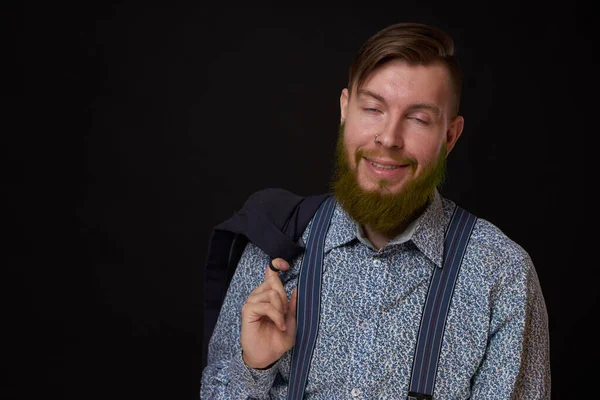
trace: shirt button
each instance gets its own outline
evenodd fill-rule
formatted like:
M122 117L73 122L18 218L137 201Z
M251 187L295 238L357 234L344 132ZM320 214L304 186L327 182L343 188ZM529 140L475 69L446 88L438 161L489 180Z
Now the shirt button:
M358 388L353 388L351 391L351 393L352 397L356 397L360 396L361 392L362 391Z
M373 264L375 267L379 267L381 265L381 261L379 259L375 259L374 261L373 259Z

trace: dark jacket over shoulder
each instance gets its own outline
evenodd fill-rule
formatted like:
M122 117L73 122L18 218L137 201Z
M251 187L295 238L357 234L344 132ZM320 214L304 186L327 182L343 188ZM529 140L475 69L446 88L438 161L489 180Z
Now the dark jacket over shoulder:
M301 196L281 188L269 188L255 192L247 199L242 208L231 217L214 228L210 238L204 273L204 281L203 335L201 368L206 367L208 343L212 334L224 298L240 257L249 240L259 247L273 259L278 257L290 260L302 253L304 248L298 240L321 203L332 194L323 194L308 196Z

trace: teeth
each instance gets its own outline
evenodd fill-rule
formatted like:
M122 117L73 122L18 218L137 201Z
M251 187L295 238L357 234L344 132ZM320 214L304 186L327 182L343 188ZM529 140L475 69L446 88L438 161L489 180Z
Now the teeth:
M399 168L399 166L389 166L376 163L371 161L371 164L375 166L377 168L382 169L391 170Z

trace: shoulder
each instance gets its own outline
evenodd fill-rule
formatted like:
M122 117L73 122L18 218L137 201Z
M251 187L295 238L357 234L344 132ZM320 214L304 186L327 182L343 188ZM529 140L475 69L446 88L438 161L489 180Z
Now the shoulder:
M280 229L297 236L299 229L303 229L321 204L332 193L325 193L302 195L293 192L286 189L278 188L266 188L252 193L247 199L239 213L244 214L253 215L262 220L269 221Z
M258 207L268 209L275 206L279 206L287 204L296 204L301 201L304 197L286 189L280 188L264 188L251 193L247 198L244 204L244 208L251 207Z
M282 228L290 216L307 197L298 194L286 189L278 188L266 188L254 192L249 195L243 206L238 213L252 215L263 220L267 220L279 227Z
M279 188L266 188L254 192L249 195L241 207L237 209L231 217L216 226L216 230L222 230L249 235L249 230L258 233L269 229L273 226L280 229L293 211L304 198L304 197L287 190Z
M475 215L477 219L469 241L468 250L466 255L472 262L476 262L479 266L484 268L489 272L504 270L504 272L508 272L507 269L520 269L523 273L532 268L532 262L529 253L518 243L506 234L500 227L486 219ZM444 210L448 220L457 204L448 199L444 199Z

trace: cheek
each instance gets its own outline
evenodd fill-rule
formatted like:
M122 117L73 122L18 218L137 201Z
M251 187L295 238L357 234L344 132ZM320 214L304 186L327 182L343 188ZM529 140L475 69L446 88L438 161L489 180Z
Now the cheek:
M360 148L368 147L369 145L374 144L373 140L375 133L372 133L373 130L366 129L358 127L354 127L345 130L345 137L346 147L351 147L355 149Z
M382 123L366 120L356 113L351 113L348 117L345 123L345 129L347 133L346 137L350 140L357 143L364 141L364 138L368 137L372 138L374 134L381 131L383 129L379 126Z
M418 168L420 169L427 168L438 162L442 151L442 145L438 142L425 143L421 142L420 146L414 147L414 150L413 154L418 161Z
M356 166L355 156L357 149L357 145L352 141L347 139L344 141L344 145L343 150L345 153L346 158L349 165L353 170Z
M357 160L357 153L373 152L375 148L374 146L369 146L369 139L365 140L355 140L346 142L345 147L346 156L349 164L352 169L357 168L361 160Z
M372 136L371 136L363 130L357 129L354 127L350 127L346 126L344 133L344 138L343 143L346 154L349 160L351 166L355 166L356 163L355 158L356 151L360 149L364 149L369 148L369 143L372 143Z

